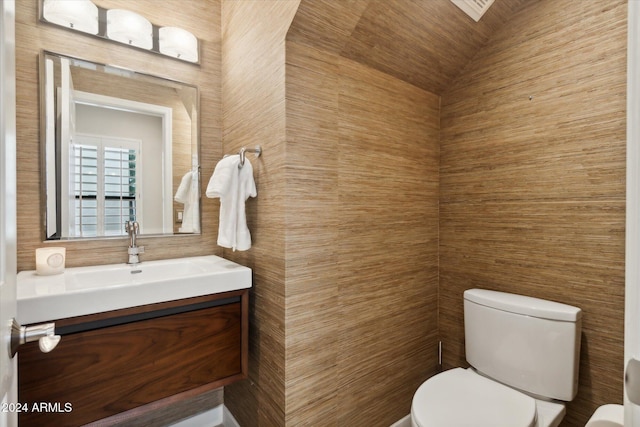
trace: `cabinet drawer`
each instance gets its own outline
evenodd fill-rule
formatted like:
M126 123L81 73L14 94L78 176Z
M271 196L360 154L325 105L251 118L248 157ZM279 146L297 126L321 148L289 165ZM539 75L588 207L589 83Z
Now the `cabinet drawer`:
M142 319L125 323L129 318L109 317L110 326L102 327L94 322L83 328L83 324L75 325L51 353L43 354L35 343L25 345L20 349L18 362L19 401L29 408L39 409L37 404L43 401L42 412L32 410L19 414L20 427L77 426L114 415L155 401L213 383L218 387L225 384L224 380L243 375L242 357L243 343L243 321L242 304L239 297L237 302L171 314L161 311L148 311Z

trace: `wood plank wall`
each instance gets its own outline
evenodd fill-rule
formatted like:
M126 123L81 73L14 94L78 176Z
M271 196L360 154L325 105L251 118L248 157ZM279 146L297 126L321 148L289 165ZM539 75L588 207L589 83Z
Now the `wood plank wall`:
M252 154L246 155L253 166L257 189L257 198L248 200L246 204L248 225L252 235L252 248L245 252L224 251L224 257L252 268L254 273L250 304L250 336L249 379L225 388L225 403L242 426L285 426L285 316L286 244L285 240L287 191L286 181L285 100L285 36L298 5L298 1L235 1L223 0L222 5L222 47L223 139L225 153L235 154L243 146L252 147L258 144L263 148L263 155L256 160Z
M334 331L338 334L337 379L338 426L388 426L409 413L412 396L418 386L437 370L438 217L439 97L395 78L342 57L339 62L339 77L338 204L335 209L339 220L337 247L339 280L339 323Z
M339 336L343 326L340 307L339 260L340 231L339 202L339 119L338 104L339 82L337 56L287 41L286 88L287 110L287 220L286 240L287 244L286 317L286 426L337 425L337 395Z
M439 97L414 86L333 53L289 40L286 47L287 150L286 307L286 425L388 426L409 413L411 398L418 385L437 370L437 308L438 164Z
M35 269L34 249L43 246L59 245L67 247L67 266L76 266L125 262L127 242L125 238L88 241L42 242L44 232L41 224L40 173L40 155L38 83L38 53L43 49L102 63L124 66L143 72L189 83L199 87L200 93L202 187L203 191L216 163L222 155L221 134L220 55L220 0L185 2L178 0L166 0L160 8L155 0L143 0L132 2L125 0L99 0L94 2L103 8L123 8L142 14L155 24L179 26L190 30L202 41L201 66L189 64L130 48L38 21L37 1L17 1L16 33L17 101L18 221L18 270ZM222 253L215 244L219 201L204 198L202 204L202 235L155 238L140 238L139 243L145 246L144 260Z
M467 288L479 287L524 294L576 305L584 311L579 393L569 406L563 426L583 426L598 405L622 402L624 289L626 51L626 1L543 0L531 3L503 28L473 60L443 97L441 122L440 271L439 325L444 347L444 368L464 365L464 345L462 293Z
M224 151L232 153L241 146L259 143L265 148L263 157L254 162L259 196L247 204L254 245L248 253L225 251L225 256L254 268L250 372L250 380L225 388L225 402L242 425L263 426L343 425L358 426L388 426L408 413L412 394L420 383L436 371L438 143L439 97L394 78L341 57L334 52L287 40L286 48L279 36L297 10L285 8L290 2L223 2L223 79Z

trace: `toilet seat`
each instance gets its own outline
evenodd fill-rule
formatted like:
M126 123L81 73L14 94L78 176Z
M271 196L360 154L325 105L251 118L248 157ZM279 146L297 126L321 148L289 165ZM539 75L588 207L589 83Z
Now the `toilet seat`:
M436 375L422 384L415 393L412 404L411 414L413 423L419 427L534 427L536 423L536 401L531 397L482 376L469 369L455 368Z

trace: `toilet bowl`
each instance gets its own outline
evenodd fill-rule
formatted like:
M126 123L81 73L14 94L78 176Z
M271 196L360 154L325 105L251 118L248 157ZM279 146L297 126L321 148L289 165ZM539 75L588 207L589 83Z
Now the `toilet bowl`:
M472 369L455 368L434 376L419 387L413 398L411 418L413 427L457 426L492 427L557 427L565 414L565 406L560 403L536 399L521 392L491 380L479 374Z
M624 427L624 406L617 404L609 404L598 407L585 426L586 427Z
M581 312L578 308L546 300L488 290L472 289L464 292L465 352L470 368L454 368L431 377L418 388L413 397L411 412L411 427L558 427L566 412L564 402L571 401L577 393L581 324Z

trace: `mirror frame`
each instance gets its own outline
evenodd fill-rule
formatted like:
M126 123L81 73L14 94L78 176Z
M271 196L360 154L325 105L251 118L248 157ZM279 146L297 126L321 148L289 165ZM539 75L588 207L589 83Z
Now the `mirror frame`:
M70 237L51 239L47 237L47 217L48 213L47 204L47 123L46 115L47 111L45 83L46 79L45 57L49 55L92 64L101 69L105 68L119 72L123 75L152 80L161 80L173 84L188 87L195 89L195 108L198 114L198 118L195 128L196 135L192 140L192 144L196 144L195 150L192 149L191 155L197 155L197 166L199 195L198 199L198 219L199 231L190 233L159 233L141 234L140 237L167 237L194 236L202 234L202 196L200 187L202 183L201 168L201 151L201 122L199 118L201 109L200 96L200 91L197 85L186 83L178 80L137 71L127 67L96 62L87 59L43 49L38 53L38 72L39 124L39 150L40 179L41 227L40 233L44 242L59 241L86 241L110 239L128 239L127 235L82 237ZM170 201L174 215L173 204L173 197ZM171 220L176 221L172 214Z

